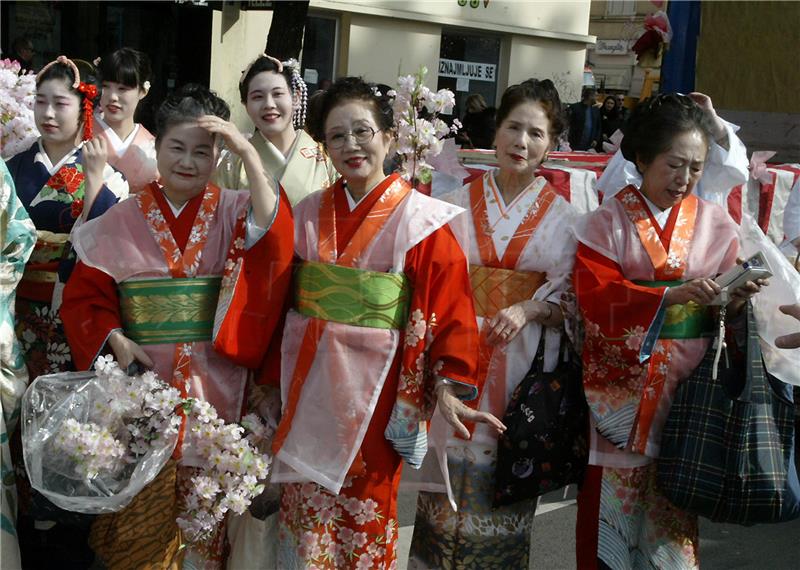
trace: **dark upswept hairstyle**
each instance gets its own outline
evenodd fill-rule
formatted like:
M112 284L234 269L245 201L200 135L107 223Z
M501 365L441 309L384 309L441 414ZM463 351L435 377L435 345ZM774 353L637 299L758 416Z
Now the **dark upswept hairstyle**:
M552 144L556 144L559 137L566 127L566 120L558 92L552 81L548 79L542 80L531 78L517 85L513 85L504 92L495 118L497 129L518 105L528 102L537 102L542 106L549 120L549 133Z
M708 144L712 139L713 126L711 120L701 108L689 96L671 93L653 96L639 103L633 111L623 129L624 136L620 148L624 158L638 166L637 159L647 165L658 155L668 150L677 135L696 130L702 134Z
M256 59L248 69L246 73L239 83L239 87L240 99L242 104L246 104L250 81L261 72L272 72L280 74L285 78L288 90L292 93L292 71L288 66L284 66L282 71L279 72L276 63L270 59L262 55Z
M297 129L303 128L306 122L308 102L308 88L300 73L299 65L296 61L280 62L282 68L279 72L278 64L275 60L262 54L249 65L239 83L239 90L241 103L246 105L250 82L258 74L264 72L273 72L283 76L293 99L297 98L297 105L294 110L292 118L293 127Z
M160 106L156 114L156 144L159 144L168 129L178 124L193 121L204 115L214 115L227 121L230 117L230 109L227 103L212 91L202 85L194 84L187 84L169 94Z
M151 65L149 56L143 52L127 47L123 47L102 57L99 63L98 70L102 81L115 82L133 88L144 89L144 82L151 80Z
M374 84L366 82L363 78L350 76L337 79L321 96L321 101L310 110L307 122L308 131L317 142L325 143L324 125L327 118L332 109L348 101L365 101L372 106L373 116L380 130L389 131L394 127L394 119L392 105L392 100L387 93L388 89L381 90Z

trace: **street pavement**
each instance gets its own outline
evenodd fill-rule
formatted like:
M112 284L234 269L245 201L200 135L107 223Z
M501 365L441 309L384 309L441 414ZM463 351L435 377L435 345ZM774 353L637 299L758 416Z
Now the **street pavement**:
M700 529L700 558L702 570L800 570L800 519L789 523L748 527L733 525L716 524L701 518ZM576 511L574 490L570 489L565 496L562 490L544 496L537 510L532 537L530 570L576 570L574 554L575 544L575 523ZM400 525L398 548L398 569L403 570L407 568L408 551L413 530L416 495L407 491L400 494L398 510Z

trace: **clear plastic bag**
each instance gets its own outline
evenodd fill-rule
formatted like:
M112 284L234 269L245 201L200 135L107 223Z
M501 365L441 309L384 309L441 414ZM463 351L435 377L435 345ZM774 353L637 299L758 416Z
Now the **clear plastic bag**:
M24 462L32 487L62 509L89 514L99 514L115 512L125 508L139 492L156 477L170 458L178 439L177 433L161 434L151 445L147 452L130 463L120 461L119 467L87 478L82 476L69 456L58 449L54 439L65 429L65 422L71 418L81 423L94 421L97 411L109 402L112 397L107 378L98 377L94 372L68 372L39 377L28 389L22 399L22 438ZM125 422L121 417L110 424L104 424L115 437L121 438L125 430Z

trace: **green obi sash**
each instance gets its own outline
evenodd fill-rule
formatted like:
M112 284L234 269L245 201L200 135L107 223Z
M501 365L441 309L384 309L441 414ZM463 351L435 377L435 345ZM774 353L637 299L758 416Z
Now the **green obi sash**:
M711 307L699 305L690 300L687 304L673 305L665 309L664 321L659 334L659 339L688 339L715 336L715 325ZM652 288L680 286L685 281L634 281L636 284Z
M216 308L222 277L203 277L201 278L148 279L124 282L119 285L120 303L123 327L127 337L139 344L151 344L211 341Z
M406 276L401 273L389 273L370 271L336 265L305 261L296 270L294 283L295 309L303 315L324 320L365 327L388 329L403 329L407 321L412 290Z

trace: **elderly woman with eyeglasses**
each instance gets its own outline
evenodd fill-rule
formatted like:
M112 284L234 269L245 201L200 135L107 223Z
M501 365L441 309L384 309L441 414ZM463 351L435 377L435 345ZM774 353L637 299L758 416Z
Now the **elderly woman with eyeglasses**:
M698 197L693 191L703 173L715 130L710 116L690 97L673 94L655 96L637 106L627 124L621 150L625 158L635 164L642 182L628 185L593 212L577 232L579 242L574 271L574 285L585 328L583 351L584 387L592 418L590 465L578 500L577 559L579 568L655 568L688 569L698 567L698 517L672 506L654 484L662 430L677 386L700 364L715 334L711 303L722 290L712 278L734 266L739 248L736 225L721 207ZM732 291L726 315L736 318L746 301L766 283L759 280ZM703 182L712 187L717 180L706 178Z
M295 304L287 316L282 345L281 373L282 415L273 444L275 456L272 481L284 483L280 514L279 567L390 568L396 563L397 497L402 460L418 468L427 449L426 424L435 402L451 424L463 430L462 421L488 422L500 431L502 424L488 413L473 411L459 401L475 397L478 335L465 256L447 224L464 210L418 193L396 174L384 175L383 164L393 137L391 101L361 79L347 76L334 82L309 122L314 138L324 144L341 178L332 186L307 197L295 207L295 252L300 261L295 276Z

